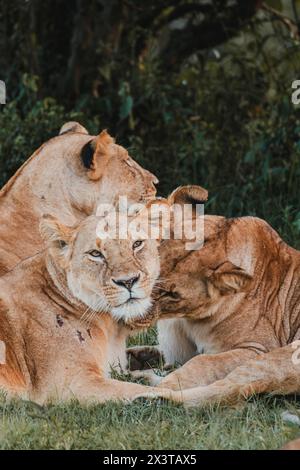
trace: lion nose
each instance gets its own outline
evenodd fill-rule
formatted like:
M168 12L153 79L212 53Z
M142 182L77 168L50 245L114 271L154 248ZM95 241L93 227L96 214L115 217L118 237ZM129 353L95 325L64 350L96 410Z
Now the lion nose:
M128 290L131 291L132 288L135 283L139 280L140 276L140 274L139 274L126 278L116 279L112 279L112 280L116 285L124 287Z

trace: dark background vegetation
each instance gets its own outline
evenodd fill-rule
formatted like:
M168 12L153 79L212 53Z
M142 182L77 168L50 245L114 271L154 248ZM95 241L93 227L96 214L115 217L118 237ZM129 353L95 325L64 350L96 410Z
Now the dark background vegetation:
M19 166L42 142L56 134L64 121L76 118L94 134L107 127L141 164L155 172L160 180L159 192L164 195L180 184L197 183L209 188L210 194L207 212L236 216L255 214L267 219L289 242L300 247L300 109L291 103L291 82L300 78L300 56L299 25L300 5L298 1L221 0L165 0L155 1L135 0L0 0L0 79L5 80L7 88L7 104L0 107L0 183L4 184Z

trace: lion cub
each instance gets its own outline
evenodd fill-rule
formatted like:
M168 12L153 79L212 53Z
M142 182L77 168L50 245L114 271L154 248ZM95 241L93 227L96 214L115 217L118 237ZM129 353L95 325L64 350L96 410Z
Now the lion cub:
M0 279L0 341L2 354L0 358L0 388L10 395L17 395L41 403L53 399L64 400L75 398L84 401L102 402L109 399L133 399L139 396L163 396L176 398L176 394L136 384L109 379L110 366L126 367L125 344L129 331L124 322L143 318L151 305L151 292L159 274L159 260L156 239L143 240L129 236L125 239L99 239L97 233L98 217L91 216L75 227L67 227L51 216L45 216L41 223L41 232L48 248L39 254L24 261Z

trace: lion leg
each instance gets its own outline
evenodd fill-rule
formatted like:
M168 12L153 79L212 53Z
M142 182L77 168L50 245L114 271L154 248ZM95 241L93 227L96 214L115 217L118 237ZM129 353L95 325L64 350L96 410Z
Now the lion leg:
M150 367L159 367L164 362L163 355L157 346L136 346L134 347L127 348L126 353L128 358L129 370L133 371L138 370L148 369Z
M158 321L157 326L159 347L163 354L165 361L168 365L184 364L193 357L198 354L197 348L193 340L190 339L185 330L185 319L170 318Z
M139 384L111 379L100 378L95 378L91 381L87 381L71 385L67 396L62 396L63 400L73 399L77 399L81 402L88 403L103 403L109 401L113 401L130 402L138 398L164 398L178 403L182 403L182 394L168 390L160 389Z
M173 390L182 390L194 387L208 385L223 378L233 370L253 357L257 357L257 353L251 350L241 349L236 349L222 353L211 355L204 354L195 356L182 366L165 377L161 377L159 383L159 387L172 389Z
M223 379L215 382L205 387L199 387L189 390L183 392L186 404L193 406L217 403L220 404L234 404L241 400L256 394L267 393L286 395L300 392L300 359L299 342L297 342L298 352L295 348L295 343L288 346L276 349L256 359L248 361L241 366L236 368Z
M141 378L146 380L149 385L153 386L157 386L161 381L164 377L166 375L161 375L161 371L158 375L155 370L156 369L147 369L145 370L138 370L132 371L131 370L130 375L135 378Z

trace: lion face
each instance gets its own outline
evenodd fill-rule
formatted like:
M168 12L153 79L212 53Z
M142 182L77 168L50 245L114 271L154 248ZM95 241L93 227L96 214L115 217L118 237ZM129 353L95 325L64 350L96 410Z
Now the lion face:
M63 225L51 216L47 216L42 219L41 228L42 237L49 243L48 254L53 265L64 272L68 287L74 297L80 300L93 310L99 312L108 312L116 319L128 320L143 317L151 306L151 293L159 274L158 242L152 238L144 240L129 233L127 239L101 239L97 234L97 229L100 217L90 216L76 227L71 228Z
M224 296L241 292L245 289L251 279L251 275L242 268L240 264L236 265L237 254L235 238L229 236L230 225L223 217L213 216L204 216L204 244L199 250L191 251L186 251L186 240L164 240L160 247L161 273L162 282L156 297L161 316L167 315L172 316L198 318L204 318L213 314L213 309ZM179 188L172 193L170 204L181 204L189 200L196 204L203 201L202 193L204 189L196 186ZM242 248L240 258L244 256ZM230 247L228 242L230 237L231 242ZM193 216L197 217L196 211Z
M154 198L156 193L155 185L158 181L155 176L137 164L123 147L116 144L113 139L106 131L102 131L98 136L92 136L85 132L78 132L72 129L65 131L63 125L62 134L45 143L38 151L26 169L29 183L25 181L26 187L29 185L35 197L34 201L37 206L33 208L39 214L52 214L63 220L66 224L71 225L90 215L96 215L100 204L118 204L120 196L127 197L128 204L139 203L145 203ZM6 191L11 185L13 180L6 187Z
M207 269L207 260L205 264L201 251L186 252L185 243L181 240L168 240L163 242L160 248L161 266L161 274L162 282L156 297L162 316L168 314L174 315L179 317L188 316L195 312L199 314L206 309L210 299L209 294L208 278L209 272Z
M87 139L84 145L69 152L69 156L66 162L69 168L69 179L71 180L66 188L73 206L87 215L96 214L97 210L99 204L107 203L116 204L118 196L126 196L129 204L139 202L144 203L154 198L156 193L155 185L158 181L156 177L151 173L143 168L131 158L126 149L121 146L116 144L111 136L106 131L102 131L98 137L84 136ZM77 134L63 135L59 139L65 139L71 150L71 140L75 138ZM76 158L74 154L79 151L80 155Z
M212 238L207 240L199 251L186 252L183 241L169 240L164 242L160 247L161 263L161 277L165 280L162 284L157 299L162 315L168 314L172 316L196 318L204 318L213 314L213 307L226 296L244 291L251 280L251 276L240 267L231 262L224 249L225 239Z

